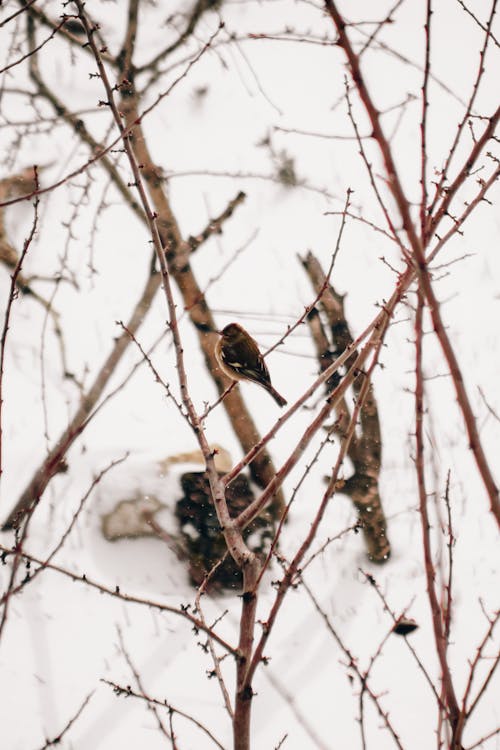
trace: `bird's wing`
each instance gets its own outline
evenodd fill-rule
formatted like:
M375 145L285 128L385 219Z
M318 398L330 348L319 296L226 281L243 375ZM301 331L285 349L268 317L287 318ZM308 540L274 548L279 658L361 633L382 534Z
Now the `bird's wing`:
M243 376L256 382L270 383L270 377L268 369L255 341L249 335L245 342L238 342L224 347L223 358L225 363L234 368Z

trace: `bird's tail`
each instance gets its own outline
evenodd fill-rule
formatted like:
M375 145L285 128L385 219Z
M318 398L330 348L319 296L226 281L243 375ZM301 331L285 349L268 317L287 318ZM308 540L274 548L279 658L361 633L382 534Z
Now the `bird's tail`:
M286 405L287 401L270 385L265 385L266 389L270 394L279 406L282 407Z

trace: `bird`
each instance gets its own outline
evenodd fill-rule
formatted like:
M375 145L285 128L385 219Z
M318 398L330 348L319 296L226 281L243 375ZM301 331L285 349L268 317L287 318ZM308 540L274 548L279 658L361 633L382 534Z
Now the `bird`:
M249 380L256 383L266 389L281 408L288 403L273 387L268 369L256 342L244 328L236 323L229 323L219 332L220 338L215 345L215 355L220 368L226 376L234 380Z

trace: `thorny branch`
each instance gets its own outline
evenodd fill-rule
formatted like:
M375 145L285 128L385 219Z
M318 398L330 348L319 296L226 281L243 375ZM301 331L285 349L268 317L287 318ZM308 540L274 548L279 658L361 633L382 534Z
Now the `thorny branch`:
M36 556L23 552L19 554L21 559L42 566L46 569L55 572L75 582L79 582L101 593L121 600L126 603L131 603L147 607L157 611L169 613L185 619L192 625L195 632L201 631L209 633L209 629L203 621L189 612L189 605L177 608L160 602L132 595L122 592L118 586L112 587L94 580L83 573L77 573L54 563L48 563ZM238 651L215 632L210 631L211 637L229 653L236 657ZM15 554L16 550L0 544L1 561L6 561L10 555Z
M499 491L483 448L461 370L454 350L442 320L439 303L433 289L425 255L425 248L418 235L411 216L410 205L404 191L394 159L392 151L383 131L378 112L373 102L361 70L358 57L353 49L346 31L346 25L333 0L326 0L326 8L332 19L339 35L339 44L344 49L355 84L373 128L373 136L379 148L383 160L389 186L395 200L402 223L412 251L414 265L430 312L435 332L450 370L457 397L463 416L468 435L470 447L490 501L490 508L500 528L500 500ZM500 104L489 118L481 136L474 145L466 159L463 167L449 187L430 221L428 236L433 235L447 211L453 198L466 179L489 140L493 137L500 118Z
M423 393L422 348L422 327L424 303L423 294L419 288L417 312L415 324L416 344L416 386L415 390L416 430L416 463L424 555L424 561L428 595L432 618L436 650L439 660L446 703L449 714L449 719L453 734L453 741L452 750L460 750L461 725L459 727L460 712L450 669L447 658L447 647L442 613L435 586L435 573L430 538L430 525L427 506L427 494L425 481L424 466L423 416L424 412Z
M101 682L111 687L117 696L132 697L145 701L150 706L154 706L165 709L170 713L175 713L191 722L210 738L211 741L221 750L225 750L224 746L219 742L209 728L191 715L175 707L166 700L160 700L149 695L143 692L134 691L130 685L124 686L118 684L110 680L102 678Z
M64 737L69 731L74 724L81 715L91 699L95 691L91 691L83 701L77 711L68 721L61 731L51 739L47 739L44 745L39 750L45 750L48 748L56 746L60 744Z

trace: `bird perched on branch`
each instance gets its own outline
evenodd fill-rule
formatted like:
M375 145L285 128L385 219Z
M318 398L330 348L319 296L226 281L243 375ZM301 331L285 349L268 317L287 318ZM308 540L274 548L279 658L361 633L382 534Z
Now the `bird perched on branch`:
M215 356L222 371L233 380L249 380L258 384L266 389L281 408L288 402L273 388L267 366L256 342L243 327L236 323L231 323L219 332L221 337L218 341L215 348Z

